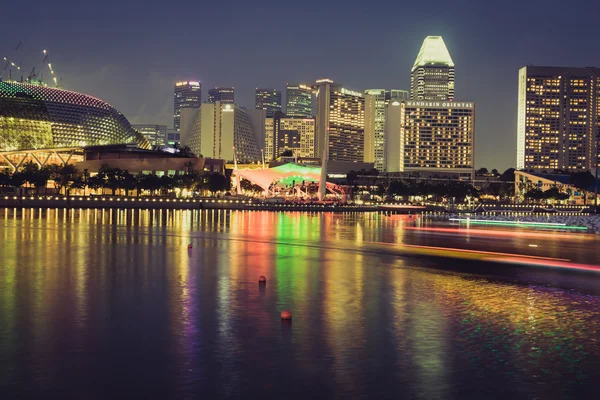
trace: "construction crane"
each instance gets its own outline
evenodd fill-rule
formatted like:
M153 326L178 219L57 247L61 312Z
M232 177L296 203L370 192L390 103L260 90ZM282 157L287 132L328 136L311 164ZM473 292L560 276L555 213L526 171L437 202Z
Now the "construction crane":
M10 75L10 71L9 69L11 66L16 68L19 71L21 71L21 65L17 65L9 59L7 57L3 57L4 65L4 66L0 72L0 80L2 80L7 70L9 70L9 75ZM15 48L15 52L17 52L21 46L22 45L22 41L18 43L18 44ZM8 78L11 79L11 76Z
M48 53L46 49L43 50L44 57L42 62L46 64L48 64L47 65L52 77L52 79L56 87L59 87L59 82L56 76L51 63L49 59L49 57Z

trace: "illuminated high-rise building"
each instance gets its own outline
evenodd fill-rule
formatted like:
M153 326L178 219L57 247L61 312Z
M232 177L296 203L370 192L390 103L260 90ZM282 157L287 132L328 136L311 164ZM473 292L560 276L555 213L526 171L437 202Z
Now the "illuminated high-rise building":
M140 124L133 124L132 127L142 134L150 143L153 146L164 146L166 143L167 129L166 125Z
M517 168L522 169L551 172L555 169L576 170L588 170L598 166L597 153L597 136L600 131L600 68L572 68L527 66L520 69L519 78L517 149Z
M475 106L473 102L412 101L399 102L394 101L388 106L386 124L386 135L395 135L389 141L386 151L386 164L398 166L388 168L388 172L398 172L393 169L399 168L405 172L425 172L458 174L470 178L474 172ZM395 139L399 128L400 141ZM403 161L398 163L398 159Z
M380 171L385 171L385 154L386 138L384 129L385 127L385 110L390 101L401 101L408 100L409 91L399 90L370 89L365 91L365 118L364 141L364 162L373 163L375 168Z
M167 145L172 146L181 142L180 137L180 133L174 129L173 129L168 128L166 132L166 138L165 140Z
M263 110L253 110L249 111L233 104L224 104L220 102L215 103L204 103L197 113L189 133L182 140L182 145L188 145L194 154L212 158L223 159L229 162L234 162L234 151L238 162L243 163L261 161L261 154L257 139L262 134L255 131L250 113L254 111L258 111L265 119Z
M265 111L267 117L272 117L278 111L280 112L282 109L282 98L281 91L274 89L266 89L256 88L255 93L255 109L261 109Z
M442 37L440 36L428 36L424 41L411 71L411 100L421 100L450 101L454 100L455 94L455 77L454 64Z
M362 93L348 90L328 79L321 79L316 81L316 130L315 153L317 157L321 157L324 149L327 148L329 160L340 161L363 162L364 156L364 97Z
M315 122L314 118L294 117L289 117L281 112L276 112L273 118L265 118L265 159L269 161L278 157L283 151L290 150L299 157L315 157L314 145L315 141Z
M180 121L181 109L188 108L198 109L201 104L201 83L197 81L183 81L181 82L176 82L174 88L174 129L179 132L180 126Z
M289 117L313 117L313 89L311 86L303 84L286 84L286 115Z
M223 88L225 87L215 87L217 88L210 89L208 93L208 103L214 103L219 102L223 104L235 104L234 91L234 87Z

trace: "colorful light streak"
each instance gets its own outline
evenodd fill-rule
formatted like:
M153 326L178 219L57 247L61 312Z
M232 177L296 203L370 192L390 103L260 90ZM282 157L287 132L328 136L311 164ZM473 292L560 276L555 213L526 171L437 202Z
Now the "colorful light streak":
M535 227L544 228L559 229L582 230L587 230L587 227L579 226L569 226L563 223L553 223L531 222L514 221L502 220L498 221L494 220L479 220L463 219L451 218L450 221L468 224L479 225L481 224L486 225L511 226L514 227L516 226L521 227Z
M570 261L570 259L546 257L508 253L466 249L443 247L416 245L390 243L378 242L369 242L370 244L379 245L391 246L395 247L399 250L404 250L409 249L412 253L433 256L442 256L456 258L476 259L481 260L487 260L489 255L511 258L519 258L552 261Z
M408 230L430 232L434 232L456 234L474 236L489 236L512 237L558 239L556 238L572 240L593 240L594 236L584 235L578 235L554 233L548 233L525 231L495 230L489 229L463 228L437 228L405 226L401 229Z

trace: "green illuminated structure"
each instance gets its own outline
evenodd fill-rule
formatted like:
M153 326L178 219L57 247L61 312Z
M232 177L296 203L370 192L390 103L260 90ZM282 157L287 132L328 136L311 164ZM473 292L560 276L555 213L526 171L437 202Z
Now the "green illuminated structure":
M124 115L105 102L91 96L61 89L24 83L0 81L0 152L75 147L83 147L93 145L126 144L135 144L143 148L150 148L150 143L130 125Z

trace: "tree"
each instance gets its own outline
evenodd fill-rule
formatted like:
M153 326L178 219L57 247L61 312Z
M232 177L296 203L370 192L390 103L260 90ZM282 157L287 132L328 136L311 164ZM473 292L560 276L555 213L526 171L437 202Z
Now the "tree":
M11 181L11 176L10 172L8 168L6 168L1 172L0 173L0 187L6 188L12 186Z
M289 157L293 156L293 151L289 149L286 150L281 153L280 152L280 156L285 157Z
M588 171L584 171L580 172L576 172L571 174L569 178L570 183L578 189L578 190L583 192L584 205L587 205L587 192L590 187L595 183L595 179L593 175Z
M183 146L178 146L179 151L178 153L181 157L194 158L196 157L189 146L185 145Z
M496 169L492 169L491 173L495 176L500 176L500 174L498 170Z
M485 175L489 173L488 169L484 167L483 167L479 169L478 169L476 173L478 175Z
M122 187L125 191L126 196L129 196L130 191L135 189L136 188L138 184L136 176L133 175L126 170L124 170L122 174L123 178L121 182Z
M356 180L357 178L357 172L353 170L352 170L347 173L346 178L347 185L352 186Z
M102 181L102 187L112 190L112 195L114 196L117 189L121 186L121 182L123 178L122 170L118 168L113 168L107 164L102 164L98 172L98 175Z
M257 185L246 179L241 179L241 183L240 184L242 189L247 192L253 192L260 193L264 192L264 190L261 186Z
M208 175L208 189L214 194L215 192L229 190L230 188L230 182L225 175L215 172Z
M507 182L514 182L515 180L515 168L510 168L506 170L500 175L499 180Z

